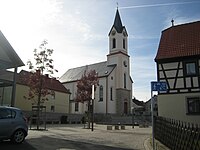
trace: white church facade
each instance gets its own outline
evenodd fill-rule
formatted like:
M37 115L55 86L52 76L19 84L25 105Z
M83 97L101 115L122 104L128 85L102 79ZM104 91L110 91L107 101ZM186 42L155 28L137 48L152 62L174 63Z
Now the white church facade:
M125 27L122 24L118 9L117 9L115 17L114 23L108 35L109 37L109 53L106 61L84 66L70 69L68 70L61 76L60 81L66 88L70 90L71 93L70 100L69 110L71 114L84 114L88 107L86 103L81 103L75 101L77 90L77 81L80 80L85 70L95 70L98 74L99 81L99 85L95 92L94 109L94 113L99 114L110 114L125 115L131 113L132 99L132 80L130 74L130 57L128 54L128 34Z

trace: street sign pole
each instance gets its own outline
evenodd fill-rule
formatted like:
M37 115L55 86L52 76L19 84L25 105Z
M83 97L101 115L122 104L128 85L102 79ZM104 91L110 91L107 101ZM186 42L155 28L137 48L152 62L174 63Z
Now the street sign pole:
M154 136L154 111L153 107L154 101L153 95L153 91L151 89L151 111L152 125L152 144L153 150L155 150Z
M154 105L153 91L164 92L162 91L167 91L167 86L166 82L160 81L161 82L153 81L151 83L151 113L152 117L151 115L152 119L152 144L153 150L155 150L154 134L154 107L153 109Z

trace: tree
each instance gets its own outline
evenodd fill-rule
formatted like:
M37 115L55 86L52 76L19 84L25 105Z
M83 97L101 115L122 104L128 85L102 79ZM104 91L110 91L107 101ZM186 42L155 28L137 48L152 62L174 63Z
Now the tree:
M90 129L90 120L91 112L93 108L91 108L92 91L92 85L94 85L94 89L96 90L96 88L99 82L98 77L98 75L96 71L95 70L91 70L87 72L87 70L85 70L84 73L81 78L77 83L77 88L76 101L79 102L83 103L86 102L88 103L88 110L87 114L88 120L88 125Z
M47 79L55 72L57 72L53 65L53 60L51 57L53 53L53 49L49 49L46 47L48 43L47 42L45 39L41 44L40 43L39 49L34 49L34 55L35 65L33 65L32 61L29 60L27 63L31 72L27 77L28 78L24 78L24 79L26 83L29 87L29 91L28 96L24 96L25 99L32 100L32 101L37 107L37 129L39 129L40 119L40 113L39 113L41 105L45 102L44 101L48 100L47 95L54 95L55 93L54 91L48 90L48 88L46 85Z

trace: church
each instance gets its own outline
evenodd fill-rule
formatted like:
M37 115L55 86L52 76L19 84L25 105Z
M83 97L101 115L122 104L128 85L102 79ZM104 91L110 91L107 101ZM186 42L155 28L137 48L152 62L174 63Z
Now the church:
M94 109L94 114L105 114L122 115L126 115L131 113L132 99L132 84L133 82L130 75L130 57L128 54L128 34L125 27L122 23L118 9L117 8L115 17L114 22L110 30L108 35L109 39L109 52L107 55L107 60L102 62L70 69L65 72L59 79L62 84L71 91L70 99L69 112L72 114L82 114L86 112L88 107L86 102L84 103L76 102L75 99L77 91L77 81L80 80L85 70L87 71L94 70L98 73L99 82L99 86L97 88L95 92Z

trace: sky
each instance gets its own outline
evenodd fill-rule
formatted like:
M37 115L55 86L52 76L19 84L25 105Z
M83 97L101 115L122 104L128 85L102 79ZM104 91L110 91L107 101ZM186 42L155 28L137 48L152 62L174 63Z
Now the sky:
M157 80L156 65L154 61L160 40L161 32L171 26L171 20L174 19L174 23L175 25L187 23L189 22L200 21L200 0L128 0L16 0L0 0L0 29L24 63L33 58L33 50L39 46L44 39L48 41L47 49L48 48L54 49L53 58L54 62L54 66L59 72L53 75L56 77L61 77L68 69L105 61L109 51L108 46L108 34L113 24L117 6L121 17L122 23L125 26L128 33L128 52L130 56L131 73L131 77L133 81L133 96L140 100L145 101L149 100L151 95L150 82ZM27 66L19 68L27 70Z

